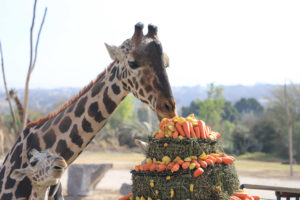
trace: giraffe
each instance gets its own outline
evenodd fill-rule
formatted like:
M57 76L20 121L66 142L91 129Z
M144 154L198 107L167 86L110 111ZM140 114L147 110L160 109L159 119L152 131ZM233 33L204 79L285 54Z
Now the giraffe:
M0 173L0 200L23 198L28 198L28 190L32 187L24 180L20 181L11 179L10 175L14 169L25 168L28 164L28 157L27 153L32 149L42 150L49 149L50 152L62 156L69 166L76 159L103 127L113 112L125 97L130 93L143 102L156 112L159 119L166 117L169 118L176 116L176 106L166 72L166 68L169 64L168 56L164 53L160 42L157 35L157 27L153 25L148 25L148 33L143 35L143 23L137 23L132 37L126 40L119 46L105 45L113 62L93 81L68 102L59 109L46 117L34 122L29 123L22 132L11 150L4 161ZM61 193L54 190L57 186L51 187L49 195L57 199L63 199Z
M22 180L27 177L27 181L30 181L32 186L32 190L30 191L29 200L48 200L48 196L49 190L51 185L55 185L60 182L60 178L61 178L67 166L66 162L63 158L52 153L46 150L40 152L33 148L28 154L32 156L29 161L29 165L26 168L16 169L11 173L11 178L17 180Z
M4 154L8 146L11 145L12 142L10 136L6 127L3 122L1 116L0 118L0 156L4 155L6 154Z
M17 104L17 108L19 115L19 116L21 123L23 123L22 120L23 120L24 110L23 106L17 94L17 91L15 89L11 89L9 92L9 94L10 98L14 99L16 106ZM27 123L30 123L31 122L30 119L27 119Z

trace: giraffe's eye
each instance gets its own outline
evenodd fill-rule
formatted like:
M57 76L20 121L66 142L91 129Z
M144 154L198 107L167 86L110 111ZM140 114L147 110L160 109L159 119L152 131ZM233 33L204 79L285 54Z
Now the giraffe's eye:
M30 165L34 167L37 163L38 161L39 160L34 160L30 162Z
M138 63L135 61L128 61L129 66L133 69L135 69L139 67Z

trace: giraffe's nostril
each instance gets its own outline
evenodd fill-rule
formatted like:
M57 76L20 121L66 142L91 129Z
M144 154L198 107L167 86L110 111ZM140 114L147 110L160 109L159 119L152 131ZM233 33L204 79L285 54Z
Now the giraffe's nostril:
M170 111L170 108L168 104L164 104L164 108L166 111Z

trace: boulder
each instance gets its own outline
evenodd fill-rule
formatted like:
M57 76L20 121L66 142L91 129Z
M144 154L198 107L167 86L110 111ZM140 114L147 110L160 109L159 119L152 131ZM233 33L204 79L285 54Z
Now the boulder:
M113 167L114 166L111 163L107 164L71 164L68 170L68 177L67 188L68 196L88 196L92 194L96 187L96 186L101 180L104 176L107 171Z

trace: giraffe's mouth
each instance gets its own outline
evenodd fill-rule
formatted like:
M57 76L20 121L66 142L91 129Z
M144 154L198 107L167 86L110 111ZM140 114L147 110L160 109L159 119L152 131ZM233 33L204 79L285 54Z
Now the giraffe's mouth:
M55 166L52 168L56 171L63 171L64 169L64 167L59 166Z
M66 164L65 160L61 159L57 159L54 164L52 168L53 176L59 178L61 175L62 177L62 175L67 167L67 162Z

